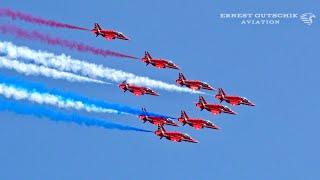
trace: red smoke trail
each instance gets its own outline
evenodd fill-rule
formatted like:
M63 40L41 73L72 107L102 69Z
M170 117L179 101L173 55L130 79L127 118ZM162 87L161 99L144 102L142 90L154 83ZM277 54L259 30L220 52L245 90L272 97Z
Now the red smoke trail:
M35 17L31 15L16 11L15 11L8 9L0 9L0 16L5 16L10 17L14 20L19 19L28 22L37 24L50 26L53 27L65 28L83 30L88 30L88 29L75 26L67 24L56 22L57 21L43 19L39 17Z
M138 59L138 58L131 56L108 50L105 50L86 45L76 42L65 40L59 38L55 38L51 37L48 35L43 34L37 31L29 31L19 28L15 26L7 25L1 25L0 28L0 32L4 34L12 34L19 38L22 38L32 40L36 40L44 42L51 45L55 45L65 47L72 49L74 49L81 52L89 52L96 55L107 56L112 56L126 58L134 59Z

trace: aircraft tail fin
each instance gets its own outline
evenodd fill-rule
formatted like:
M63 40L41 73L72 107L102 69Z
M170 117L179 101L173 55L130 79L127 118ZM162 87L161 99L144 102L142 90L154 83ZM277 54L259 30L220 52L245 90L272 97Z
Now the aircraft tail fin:
M223 99L226 95L226 93L225 92L221 87L220 89L219 87L218 92L221 96Z
M145 51L145 57L144 58L148 60L151 60L152 58L149 52L147 51Z
M99 24L97 23L95 23L94 26L93 32L94 30L97 38L100 34L101 29L102 30Z
M126 84L127 84L127 81L125 80L121 83Z
M207 104L207 103L204 98L203 96L199 96L199 103L201 103L203 105Z
M163 126L164 125L158 125L158 131L160 131L162 133L166 132L166 131Z
M143 107L142 110L146 115L147 113L147 111L145 107Z
M219 92L224 96L226 95L225 91L221 88L219 88Z
M179 79L184 80L186 80L185 75L184 77L183 73L179 73Z
M94 25L94 29L99 30L99 31L102 30L102 29L98 23L95 23Z
M181 113L181 118L186 119L188 119L189 118L185 111L182 110Z

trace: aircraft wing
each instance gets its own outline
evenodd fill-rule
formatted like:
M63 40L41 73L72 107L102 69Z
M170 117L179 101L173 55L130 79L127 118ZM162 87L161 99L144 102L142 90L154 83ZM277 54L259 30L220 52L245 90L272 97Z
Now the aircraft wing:
M134 91L134 93L133 91L134 95L139 96L143 95L143 92L139 91Z
M210 112L214 115L216 115L220 113L220 111L219 110L211 109Z
M156 64L155 66L158 68L164 68L166 66L163 64Z
M181 140L181 138L177 136L170 136L170 140L171 140L175 142L180 142Z
M104 35L104 38L107 40L113 40L115 38L113 37L108 35Z
M198 130L203 128L203 125L201 124L194 124L193 127Z
M199 88L199 86L193 85L189 85L189 89L190 88L193 90L198 90Z

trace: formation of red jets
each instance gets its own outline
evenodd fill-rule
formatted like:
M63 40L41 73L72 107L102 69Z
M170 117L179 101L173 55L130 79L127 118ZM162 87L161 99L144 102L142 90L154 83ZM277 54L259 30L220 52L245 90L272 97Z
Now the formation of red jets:
M173 119L165 117L160 116L152 115L147 112L145 108L141 108L143 113L139 115L139 119L144 123L148 122L158 127L154 134L160 137L160 139L165 138L172 141L176 142L180 142L184 141L194 143L198 143L198 141L187 134L179 132L170 132L165 130L164 126L179 126ZM203 96L199 96L199 99L195 106L201 110L201 111L205 109L215 115L223 113L235 115L238 114L232 110L228 107L221 104L224 101L234 106L240 105L255 106L254 104L244 97L226 94L222 88L218 88L218 92L215 96L216 99L220 101L220 103L207 103ZM211 122L211 121L199 118L190 118L185 111L182 110L180 118L176 118L183 126L188 125L192 127L197 130L207 128L216 130L220 129L218 126ZM153 58L147 50L144 55L141 59L146 65L146 66L151 65L159 69L169 68L172 69L180 70L179 66L171 61L165 59L159 58ZM191 80L187 79L182 73L179 73L179 76L175 83L180 86L184 86L193 90L204 90L215 91L216 89L207 83L197 80ZM145 95L160 96L157 92L149 88L140 86L132 84L125 81L119 84L119 88L124 92L128 91L137 96ZM102 29L99 24L95 23L94 27L91 31L98 37L99 35L103 37L107 40L112 40L116 39L125 40L129 40L129 38L122 33L114 30L110 30Z

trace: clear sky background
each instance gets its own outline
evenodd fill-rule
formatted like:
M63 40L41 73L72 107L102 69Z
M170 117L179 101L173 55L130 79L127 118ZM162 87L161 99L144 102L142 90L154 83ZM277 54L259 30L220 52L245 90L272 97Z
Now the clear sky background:
M217 131L207 129L199 131L194 130L187 126L167 129L186 132L201 142L199 144L175 143L160 139L151 133L130 132L88 127L62 122L58 123L29 116L17 115L11 112L0 112L0 180L20 179L45 180L68 180L72 179L83 180L112 180L116 179L149 180L171 179L180 180L210 180L214 179L225 180L233 179L248 180L319 179L320 145L318 141L319 133L320 88L319 83L319 49L320 17L318 0L300 1L244 1L240 2L204 1L174 1L120 0L106 1L102 0L84 1L69 0L39 1L3 0L0 7L7 7L62 22L86 27L91 29L94 22L99 22L103 28L114 28L128 35L133 41L116 41L108 42L100 38L96 38L89 32L50 28L1 18L1 24L14 24L30 30L35 29L56 36L89 44L98 47L117 51L140 57L146 49L156 57L165 57L177 63L188 78L204 80L216 87L223 87L228 93L245 96L255 103L256 108L242 106L232 108L240 114L235 116L229 115L212 116L207 112L200 112L193 103L198 99L197 95L160 91L161 97L135 97L128 93L123 93L114 85L105 86L79 83L71 83L64 81L32 76L26 77L11 71L0 69L0 74L43 84L50 88L54 88L99 100L124 104L137 108L144 106L151 111L178 117L181 109L186 110L190 116L206 118L220 126L223 130ZM0 35L1 40L11 41L18 45L23 45L60 54L65 53L73 57L161 80L174 83L178 75L177 70L158 70L133 60L109 57L105 58L36 42L20 40L7 35ZM319 16L311 27L298 20L286 21L279 25L269 26L240 25L237 21L222 21L218 15L225 12L289 12L299 13L312 12ZM79 111L79 114L108 119L124 124L155 131L155 126L141 123L136 117L102 114L90 114ZM217 102L211 94L205 98L210 102Z

